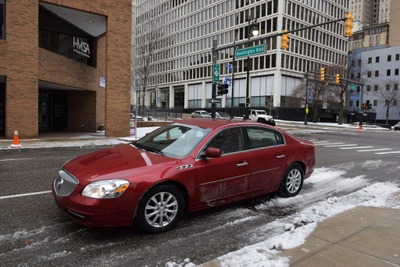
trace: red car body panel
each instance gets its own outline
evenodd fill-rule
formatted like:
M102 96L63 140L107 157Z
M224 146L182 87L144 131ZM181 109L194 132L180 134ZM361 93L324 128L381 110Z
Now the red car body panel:
M231 123L226 120L194 119L180 122L207 128L214 129L196 147L190 154L181 159L171 158L139 149L130 144L120 145L78 157L68 162L63 166L63 170L75 177L80 182L68 197L58 196L52 186L54 198L59 208L65 212L69 217L82 224L95 227L122 226L127 226L131 225L141 198L151 188L161 183L167 182L174 183L182 190L187 202L187 210L191 212L255 196L277 191L283 174L292 163L297 162L304 168L304 177L308 178L314 170L315 162L315 154L314 147L311 142L299 140L280 130L263 124L249 122ZM242 151L215 158L203 159L199 158L198 153L217 132L229 127L245 127L247 126L268 128L279 132L284 136L285 144ZM82 191L86 185L96 180L123 179L130 181L130 187L118 198L106 199L98 199L82 196Z

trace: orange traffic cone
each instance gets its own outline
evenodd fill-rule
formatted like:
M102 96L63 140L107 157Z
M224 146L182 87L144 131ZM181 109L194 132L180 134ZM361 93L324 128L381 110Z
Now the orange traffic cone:
M9 146L13 148L15 148L23 146L21 145L19 140L18 131L15 130L14 132L14 136L12 145Z
M362 125L360 123L358 126L358 131L362 131Z

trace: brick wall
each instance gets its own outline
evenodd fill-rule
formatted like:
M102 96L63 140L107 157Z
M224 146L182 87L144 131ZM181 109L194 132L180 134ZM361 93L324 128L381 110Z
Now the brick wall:
M16 129L21 136L28 137L36 137L38 132L38 52L38 10L36 1L8 0L6 3L7 12L6 19L6 39L0 47L0 74L7 76L6 81L6 137L12 138Z
M88 114L80 118L89 118L93 121L85 123L89 129L96 129L98 125L105 124L107 136L129 136L130 83L131 31L131 20L132 0L126 0L85 0L81 1L71 0L48 0L43 2L106 16L107 20L107 34L98 38L97 47L98 51L96 68L88 67L45 50L38 48L38 0L7 0L6 31L6 41L0 41L0 75L7 75L6 86L6 138L12 138L14 130L18 130L21 138L32 138L38 136L38 80L74 87L85 90L77 99L69 100L77 102L67 110L69 115L74 111L81 111L87 108ZM107 84L106 88L100 88L99 83L100 75L106 77ZM72 125L70 129L77 129L78 120L74 123L72 118L67 118ZM68 94L68 98L76 96L76 91ZM88 107L77 108L76 103Z

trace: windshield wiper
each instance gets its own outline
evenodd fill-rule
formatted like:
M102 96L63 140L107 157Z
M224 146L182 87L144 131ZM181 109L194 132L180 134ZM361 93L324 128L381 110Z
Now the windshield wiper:
M147 146L141 144L135 143L137 144L132 144L135 146L140 149L141 149L151 152L162 155L164 155L164 154L161 150Z

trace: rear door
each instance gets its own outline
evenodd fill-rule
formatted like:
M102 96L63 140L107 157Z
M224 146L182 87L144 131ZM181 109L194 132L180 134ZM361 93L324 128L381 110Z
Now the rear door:
M249 181L249 191L275 191L280 182L282 176L287 167L286 161L287 153L287 148L282 134L272 129L261 127L252 126L250 127L245 127L246 145L249 152L248 161L251 174Z

